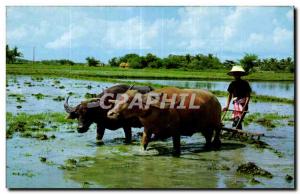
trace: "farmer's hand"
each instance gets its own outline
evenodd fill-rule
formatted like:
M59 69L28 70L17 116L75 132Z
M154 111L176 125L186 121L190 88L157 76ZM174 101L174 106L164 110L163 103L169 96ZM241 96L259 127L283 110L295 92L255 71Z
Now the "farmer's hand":
M224 112L228 110L228 106L224 107L222 111Z
M247 110L245 110L245 106L244 106L241 112L243 113Z

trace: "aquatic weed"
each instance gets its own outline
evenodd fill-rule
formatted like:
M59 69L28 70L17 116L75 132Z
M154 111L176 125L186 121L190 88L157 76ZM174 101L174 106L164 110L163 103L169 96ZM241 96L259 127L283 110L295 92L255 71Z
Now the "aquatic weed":
M285 177L285 180L290 183L291 181L292 183L293 177L291 175L287 174Z
M273 178L273 175L269 172L259 167L254 163L252 162L247 162L249 163L242 164L239 166L238 167L236 171L239 173L243 174L252 175L262 176L268 178Z
M6 136L7 138L11 138L15 132L20 132L22 137L36 137L36 134L32 133L33 132L44 132L51 131L59 129L57 126L58 123L63 124L70 123L74 123L74 121L73 120L65 119L65 113L47 113L31 114L21 113L14 115L11 113L7 113L6 116L7 125L6 128ZM49 138L54 139L55 135L53 135ZM50 129L50 124L55 126L57 127L51 127Z
M12 175L17 176L26 176L31 178L32 177L36 175L31 171L27 171L26 173L16 172L12 172Z
M86 93L84 97L87 99L93 98L97 97L97 94L87 93Z
M64 101L65 99L65 98L61 96L58 96L52 99L55 101Z
M40 99L44 99L47 95L45 95L41 93L36 93L38 94L30 94L33 96L37 99L40 100Z

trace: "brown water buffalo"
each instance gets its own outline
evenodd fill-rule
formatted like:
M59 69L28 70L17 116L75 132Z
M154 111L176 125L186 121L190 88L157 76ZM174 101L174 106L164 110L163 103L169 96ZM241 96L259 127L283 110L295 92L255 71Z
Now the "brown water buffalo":
M173 150L174 155L180 155L180 136L191 136L197 132L201 132L204 136L206 140L206 147L214 146L219 148L221 144L220 138L221 122L221 107L217 98L211 93L205 90L181 89L171 87L158 89L144 95L140 94L142 103L142 106L138 105L132 105L139 92L135 90L129 90L117 100L112 100L110 101L116 105L108 113L108 118L117 118L120 116L124 116L125 118L138 117L144 127L143 137L141 142L146 151L151 135L153 134L157 137L164 138L172 137L173 141ZM152 94L156 94L159 98L156 102L151 102ZM186 96L184 101L180 95ZM165 95L165 99L161 98ZM174 100L171 99L175 96Z
M79 104L75 107L71 107L68 103L69 96L64 104L65 110L69 115L68 116L69 119L78 119L78 125L77 130L79 133L83 133L87 132L89 128L92 123L97 123L97 138L96 136L97 141L101 142L105 131L105 129L114 130L119 128L123 128L125 133L125 142L127 143L131 142L131 127L141 127L142 125L137 117L127 118L120 117L120 118L116 120L112 120L107 117L107 112L112 108L112 104L107 101L112 99L116 99L117 95L125 92L129 89L134 89L139 92L144 94L153 90L153 87L143 86L116 85L105 90L95 98L90 100L84 101ZM103 96L103 104L106 106L101 106L100 100Z

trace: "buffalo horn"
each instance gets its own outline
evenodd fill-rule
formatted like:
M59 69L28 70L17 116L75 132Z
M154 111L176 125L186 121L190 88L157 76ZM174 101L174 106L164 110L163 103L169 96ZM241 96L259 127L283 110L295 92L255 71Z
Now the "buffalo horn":
M70 96L69 95L66 99L65 103L64 104L65 111L68 113L71 113L75 111L75 108L70 106L69 107L68 101Z
M107 100L111 103L115 103L117 101L112 99L111 99Z
M134 86L135 85L131 85L128 90L131 90Z

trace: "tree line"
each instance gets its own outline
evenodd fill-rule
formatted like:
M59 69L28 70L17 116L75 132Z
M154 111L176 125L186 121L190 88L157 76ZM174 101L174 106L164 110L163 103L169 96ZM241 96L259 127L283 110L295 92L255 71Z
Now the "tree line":
M200 54L192 55L188 54L184 55L174 55L172 54L164 58L161 58L149 52L146 56L141 56L137 54L132 53L119 57L114 57L109 60L107 64L104 63L97 59L93 57L86 57L86 64L89 66L101 66L124 67L139 69L148 68L180 69L185 70L196 70L219 69L230 69L234 65L239 65L243 66L246 72L249 73L257 71L291 72L295 72L295 66L294 61L291 57L283 58L284 59L270 58L260 59L257 55L253 54L246 54L239 60L226 60L223 62L216 56L212 54L206 54L208 55ZM30 63L33 61L22 59L23 55L20 51L19 53L17 46L11 49L7 44L6 46L6 59L7 63ZM61 59L59 60L46 60L38 61L37 63L49 64L72 65L79 64L67 59Z
M230 69L234 65L239 65L243 66L246 72L249 73L257 71L263 71L286 72L294 72L295 66L293 59L289 57L281 59L271 58L260 59L257 55L253 54L246 54L239 60L226 60L223 62L217 57L212 54L205 55L203 54L192 55L188 54L184 55L170 55L164 58L160 58L150 53L145 56L140 56L136 54L127 54L121 57L115 57L109 60L108 63L109 66L117 67L124 63L128 63L128 67L140 69L145 68L159 68L172 69L195 70L218 69Z

